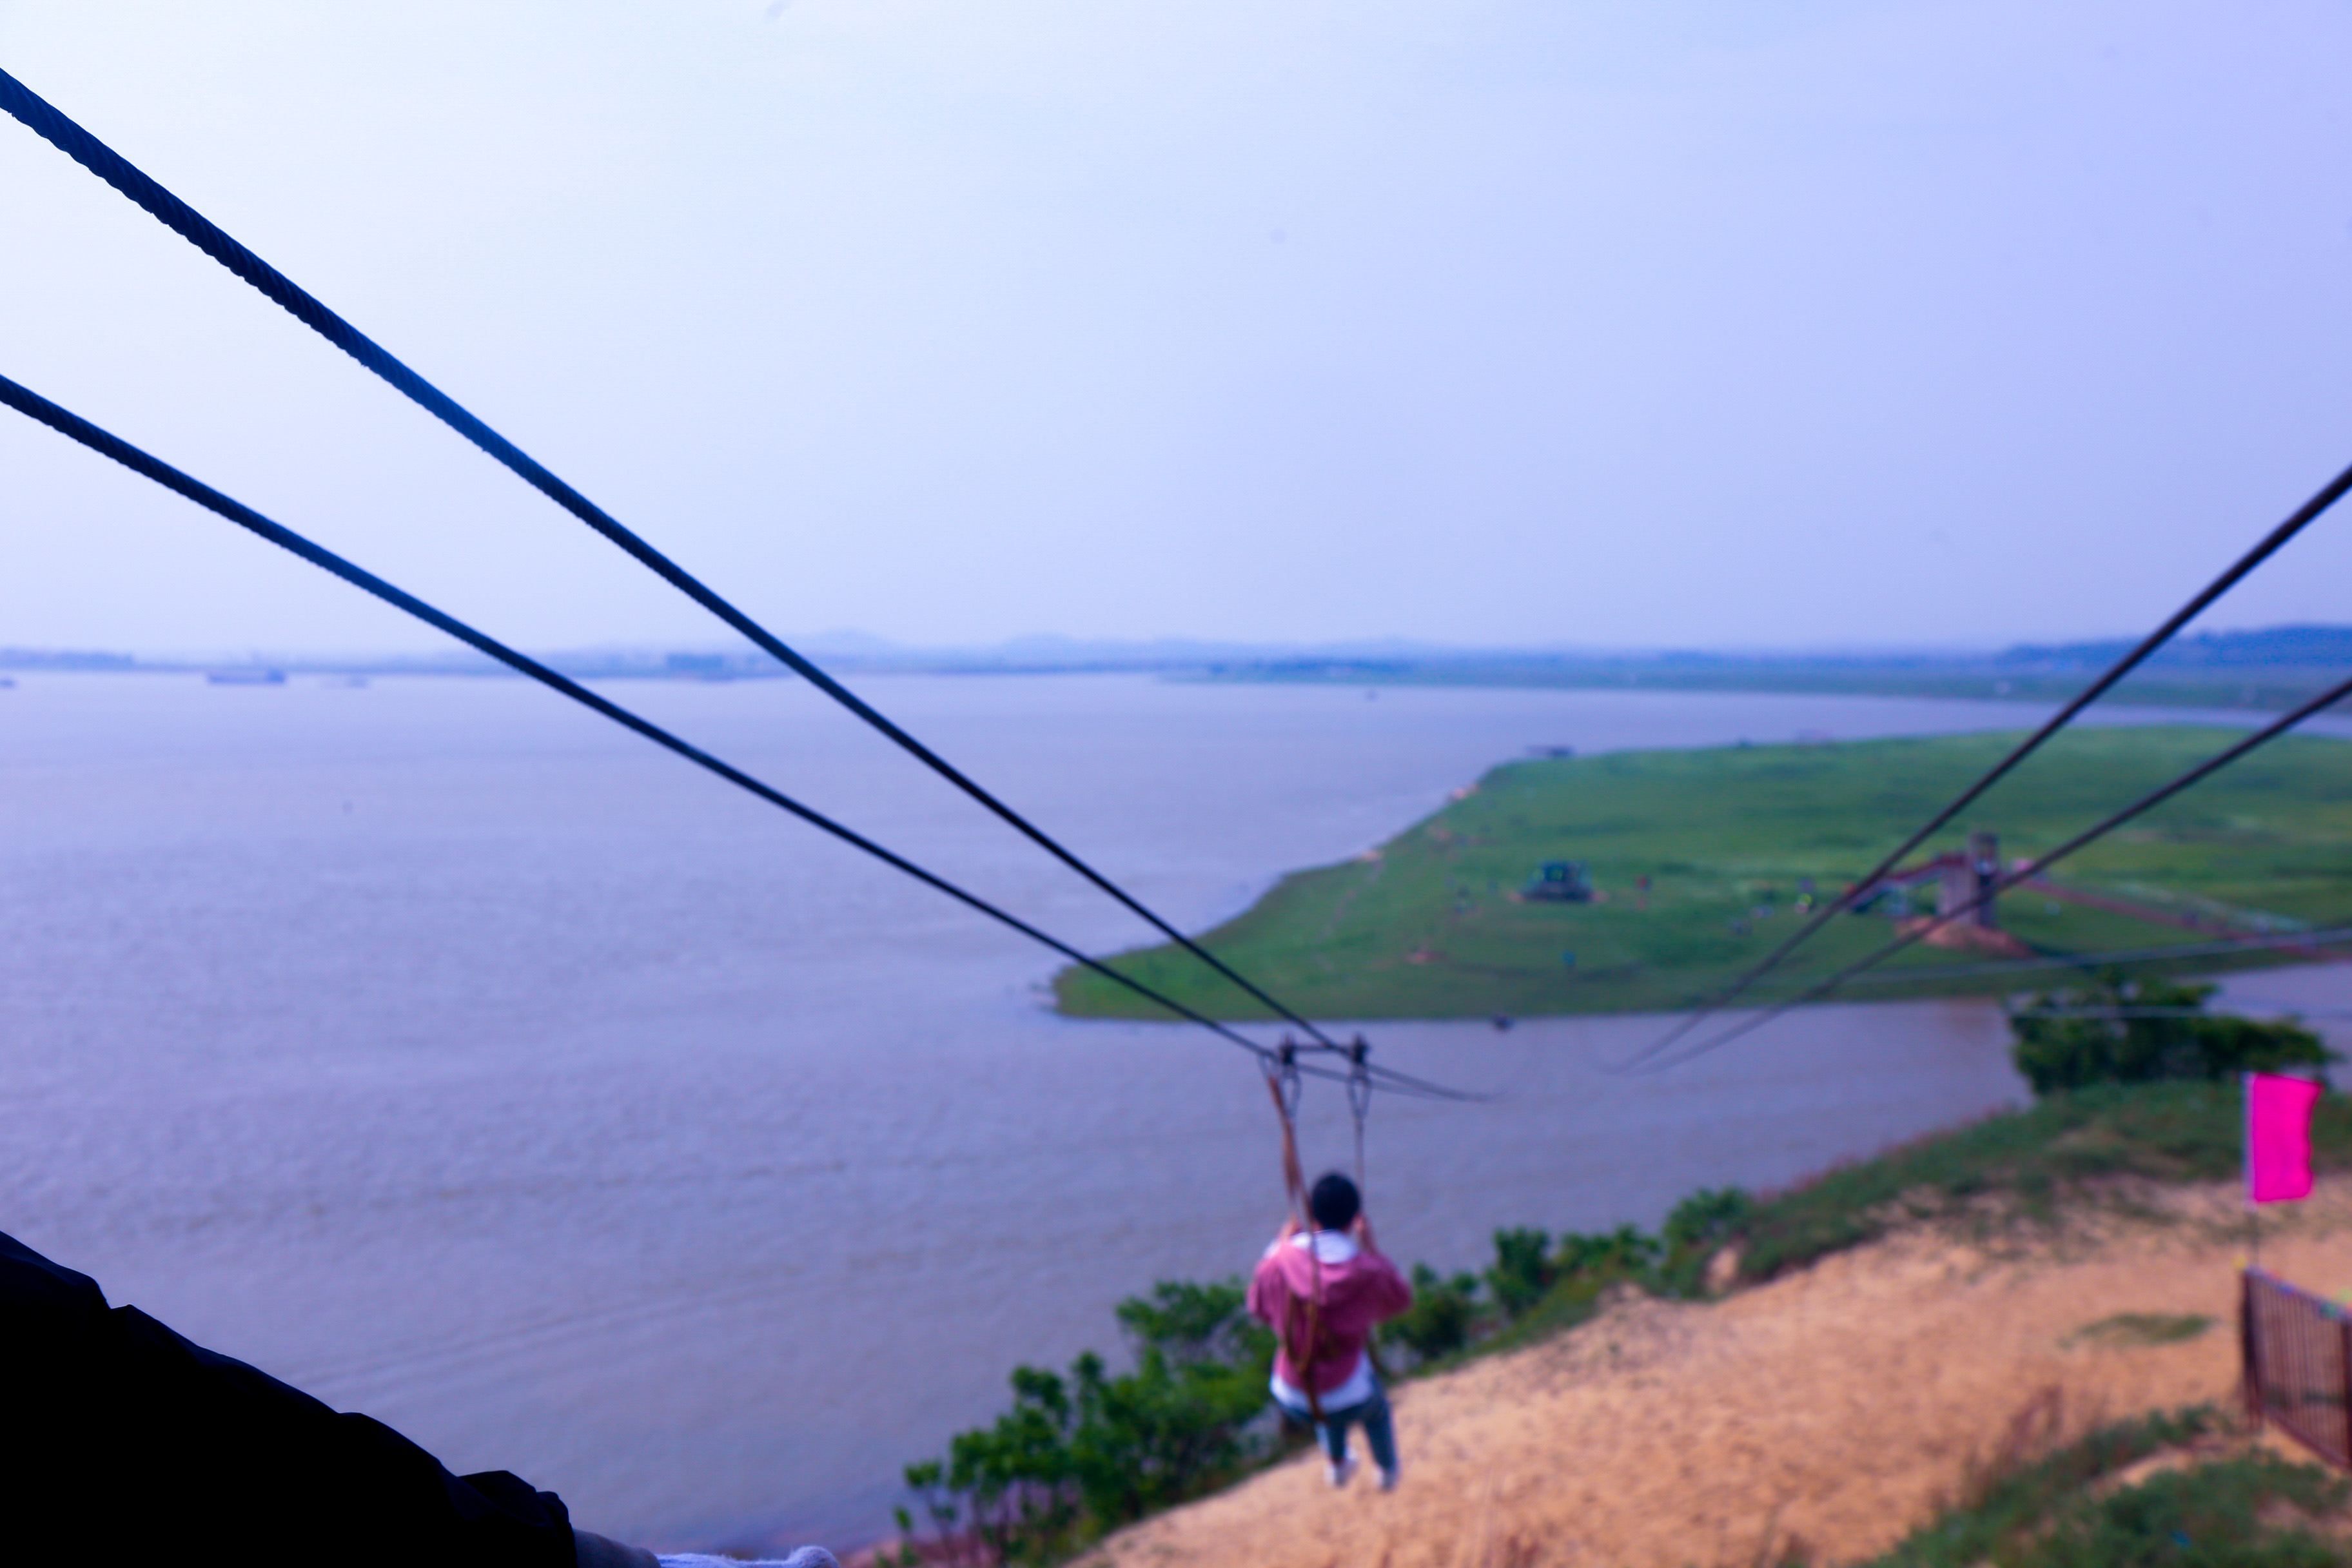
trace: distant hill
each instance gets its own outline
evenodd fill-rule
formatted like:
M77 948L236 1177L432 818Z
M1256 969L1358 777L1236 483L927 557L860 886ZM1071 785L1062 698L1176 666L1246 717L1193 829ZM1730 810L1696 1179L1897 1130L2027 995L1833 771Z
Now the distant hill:
M2181 668L2231 668L2293 667L2352 668L2352 626L2290 626L2253 630L2200 634L2176 639L2149 658L2150 665ZM2020 645L2002 651L1995 661L2000 665L2026 668L2089 668L2108 665L2136 645L2120 640L2055 645Z
M131 655L100 651L35 649L0 647L0 668L80 670L132 668L137 661Z

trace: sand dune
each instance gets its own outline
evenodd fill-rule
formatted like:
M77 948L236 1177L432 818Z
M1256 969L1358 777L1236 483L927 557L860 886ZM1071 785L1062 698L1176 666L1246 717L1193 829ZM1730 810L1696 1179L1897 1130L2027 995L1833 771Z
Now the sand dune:
M1404 1387L1396 1400L1405 1480L1391 1496L1363 1485L1335 1493L1310 1456L1115 1537L1088 1560L1093 1568L1513 1568L1588 1563L1626 1568L1759 1563L1801 1545L1815 1563L1848 1563L1882 1552L1924 1519L2023 1422L2077 1431L2101 1418L2236 1396L2235 1269L2246 1248L2242 1211L2232 1190L2204 1189L2151 1194L2139 1217L2107 1213L2076 1222L2059 1238L2008 1239L1920 1230L1831 1258L1805 1271L1709 1304L1622 1299L1598 1319L1549 1343ZM2352 1182L2336 1181L2294 1212L2267 1211L2263 1261L2289 1279L2330 1295L2352 1286ZM2126 1312L2210 1315L2211 1330L2172 1344L2120 1343L2080 1330Z

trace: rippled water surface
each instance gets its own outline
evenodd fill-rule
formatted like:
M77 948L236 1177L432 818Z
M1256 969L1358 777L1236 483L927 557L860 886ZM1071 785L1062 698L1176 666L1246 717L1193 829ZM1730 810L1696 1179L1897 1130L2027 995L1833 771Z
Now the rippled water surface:
M1112 1345L1111 1302L1159 1278L1237 1271L1280 1215L1270 1111L1247 1058L1194 1029L1059 1020L1042 1006L1051 957L523 682L446 678L230 689L176 676L33 676L0 694L0 1226L199 1340L409 1432L459 1470L509 1468L565 1495L583 1525L668 1547L877 1528L899 1466L998 1408L1010 1366ZM1544 743L1588 750L2016 726L2037 715L2008 705L1776 696L1208 686L1122 677L901 678L863 682L877 702L1188 927L1234 912L1283 869L1339 858L1389 836L1491 765ZM1772 1183L2017 1098L1996 1014L1976 1003L1827 1007L1660 1079L1614 1079L1594 1067L1653 1037L1653 1019L1377 1026L1382 1060L1507 1096L1487 1107L1382 1102L1372 1123L1373 1202L1390 1250L1444 1265L1475 1262L1495 1226L1649 1224L1695 1185ZM607 689L818 805L1095 950L1141 940L1134 922L811 694L782 683L614 683ZM1309 1095L1310 1159L1339 1163L1347 1140L1336 1094ZM2333 969L2262 979L2307 1006L2347 1000Z

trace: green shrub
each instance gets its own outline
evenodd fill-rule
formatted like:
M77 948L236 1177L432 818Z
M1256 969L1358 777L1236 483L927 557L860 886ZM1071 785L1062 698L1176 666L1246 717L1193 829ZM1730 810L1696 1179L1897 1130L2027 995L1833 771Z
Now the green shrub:
M1269 1445L1263 1430L1275 1339L1244 1311L1244 1286L1234 1279L1212 1284L1160 1281L1149 1296L1123 1300L1116 1313L1137 1357L1133 1371L1117 1375L1091 1351L1076 1358L1066 1376L1033 1366L1017 1367L1010 1377L1014 1404L991 1425L954 1435L944 1460L907 1467L906 1479L942 1533L966 1523L996 1559L1015 1563L1052 1562L1108 1531L1203 1492L1236 1474Z
M1644 1273L1662 1253L1660 1241L1628 1224L1608 1233L1563 1235L1554 1256L1552 1275L1554 1281L1581 1277L1608 1282Z
M1507 1318L1518 1318L1540 1300L1558 1277L1550 1258L1549 1233L1538 1228L1521 1227L1497 1230L1494 1233L1495 1262L1485 1273L1493 1300Z
M1179 1365L1202 1365L1213 1363L1253 1364L1272 1360L1272 1332L1244 1311L1245 1288L1238 1279L1206 1284L1164 1280L1156 1283L1150 1297L1129 1297L1118 1303L1114 1314L1130 1342L1139 1349L1156 1351Z
M1757 1209L1757 1200L1742 1189L1729 1187L1696 1191L1670 1212L1663 1228L1655 1273L1655 1289L1663 1295L1689 1298L1706 1294L1708 1265L1721 1247L1741 1239Z
M1677 1205L1665 1220L1662 1237L1668 1249L1710 1249L1730 1240L1740 1225L1755 1211L1755 1200L1743 1189L1729 1187L1698 1190Z
M2335 1058L2316 1035L2294 1023L2209 1016L2202 1011L2220 987L2149 979L2126 980L2109 971L2089 985L2040 994L2030 1007L2011 1015L2014 1062L2039 1096L2103 1083L2145 1082L2164 1079L2222 1079L2242 1072L2323 1067Z
M1493 1234L1496 1258L1485 1274L1494 1302L1507 1321L1520 1320L1565 1289L1587 1297L1601 1287L1623 1279L1644 1276L1663 1251L1659 1241L1629 1224L1607 1233L1561 1235L1556 1249L1547 1230L1527 1227L1498 1230Z
M1416 1263L1412 1271L1414 1300L1406 1312L1381 1326L1380 1339L1383 1345L1402 1348L1416 1363L1431 1362L1463 1350L1470 1342L1477 1312L1478 1279L1465 1270L1444 1279L1427 1265Z
M928 1479L939 1489L961 1500L961 1509L973 1531L1001 1562L1047 1562L1066 1544L1078 1521L1078 1501L1069 1446L1072 1404L1063 1379L1049 1372L1024 1365L1016 1368L1011 1377L1015 1405L991 1426L954 1435L946 1461L921 1478L911 1466L907 1476L911 1486Z

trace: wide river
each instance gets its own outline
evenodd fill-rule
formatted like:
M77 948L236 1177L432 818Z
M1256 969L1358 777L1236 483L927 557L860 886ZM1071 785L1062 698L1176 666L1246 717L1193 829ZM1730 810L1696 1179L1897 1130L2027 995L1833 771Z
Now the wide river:
M1044 1005L1052 956L522 681L451 678L215 688L192 677L33 675L0 694L0 1226L200 1341L408 1432L458 1470L508 1468L564 1495L582 1525L670 1549L877 1532L901 1467L1002 1407L1009 1368L1117 1346L1110 1305L1158 1279L1240 1271L1281 1215L1274 1122L1253 1064L1197 1028L1058 1019ZM1790 696L1193 685L1129 677L900 678L861 682L877 704L1188 928L1235 912L1282 871L1360 851L1533 744L1597 750L2019 727L2039 715L2017 705ZM2021 1098L1990 1006L1941 1002L1816 1008L1665 1076L1626 1079L1597 1068L1654 1037L1653 1017L1370 1027L1381 1061L1504 1096L1476 1107L1384 1100L1372 1114L1370 1199L1391 1252L1450 1267L1479 1262L1495 1226L1650 1225L1698 1185L1767 1186ZM782 787L1092 950L1132 945L1138 923L797 683L613 683L605 689ZM2262 975L2246 988L2315 1008L2352 1002L2342 968ZM1339 1096L1309 1086L1309 1160L1339 1163L1348 1143Z

